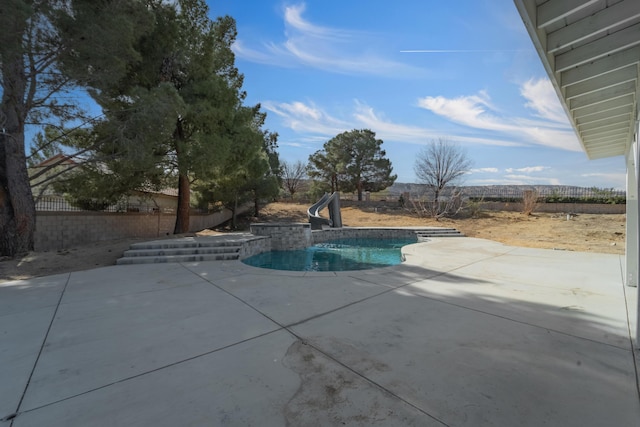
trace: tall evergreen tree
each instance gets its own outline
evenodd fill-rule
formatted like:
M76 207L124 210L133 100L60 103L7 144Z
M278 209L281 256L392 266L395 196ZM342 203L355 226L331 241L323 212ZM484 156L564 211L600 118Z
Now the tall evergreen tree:
M141 1L133 0L105 0L97 3L92 0L76 0L65 2L38 0L3 0L0 7L0 82L2 91L0 106L0 255L13 256L33 249L35 225L35 209L27 172L25 150L25 127L27 123L41 124L53 121L63 121L76 118L81 114L76 105L64 101L62 94L79 88L98 87L105 82L119 79L126 70L126 65L140 59L132 44L148 27L150 16Z
M199 181L196 187L201 205L207 205L211 202L220 201L224 206L232 211L232 227L236 227L236 215L240 206L253 200L255 216L259 215L259 204L261 200L275 197L279 191L278 179L279 167L279 161L277 153L277 134L261 130L264 123L265 114L259 111L259 106L254 107L242 107L236 116L238 120L232 138L234 142L224 163L221 167L210 170L208 177Z
M178 207L174 233L188 232L191 189L193 182L208 178L212 171L223 166L233 144L245 144L244 140L238 138L250 120L242 104L246 94L241 90L243 77L235 67L231 46L236 36L235 21L228 16L210 20L208 5L202 0L182 0L172 3L155 0L147 0L148 8L154 12L155 22L152 31L141 39L137 47L142 56L141 61L130 66L126 77L99 92L91 93L105 111L106 120L96 127L96 132L112 136L112 143L101 146L98 155L106 159L105 163L110 173L90 177L120 182L119 190L173 186L178 188Z

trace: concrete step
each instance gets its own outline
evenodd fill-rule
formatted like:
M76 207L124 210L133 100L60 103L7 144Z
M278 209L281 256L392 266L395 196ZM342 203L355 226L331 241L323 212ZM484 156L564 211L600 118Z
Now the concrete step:
M237 260L244 241L256 237L246 233L237 234L206 237L193 237L142 242L132 244L129 250L125 251L122 258L116 260L117 265L131 264L181 262L215 261L226 260Z
M176 263L189 262L212 261L235 260L239 259L239 254L236 252L232 253L199 254L170 255L148 256L142 256L122 257L116 261L116 265L140 264L161 263Z
M172 240L168 239L168 240L135 243L130 246L130 250L141 250L145 249L149 250L162 249L199 248L202 248L238 246L238 244L245 240L235 239L210 241L178 239Z

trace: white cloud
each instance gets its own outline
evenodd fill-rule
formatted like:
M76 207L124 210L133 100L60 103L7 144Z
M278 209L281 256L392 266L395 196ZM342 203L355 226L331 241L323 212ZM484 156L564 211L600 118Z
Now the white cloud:
M295 29L308 36L318 37L317 38L330 40L349 39L354 32L316 25L310 22L305 20L302 16L306 8L306 4L302 3L297 5L293 5L285 7L284 14L284 21L289 29Z
M479 168L471 169L470 172L473 173L498 173L499 171L499 169L494 167L487 167L485 168Z
M521 86L520 93L527 101L524 105L536 111L536 116L541 118L565 124L567 120L565 113L550 81L546 78L530 79Z
M394 123L384 118L384 116L376 113L373 108L361 102L356 100L356 107L353 113L354 123L359 127L368 128L376 132L377 138L414 143L423 143L432 139L436 138L437 132L430 129Z
M474 128L487 130L506 131L511 129L510 125L501 121L500 119L489 112L492 108L489 102L488 96L485 92L481 92L477 95L465 96L451 99L440 96L434 97L426 97L418 100L418 106L431 111L452 121Z
M598 178L598 181L607 183L604 187L610 186L619 189L626 189L626 173L587 173L585 174L581 174L581 177L590 178Z
M530 166L532 167L514 168L508 168L505 170L507 173L520 172L527 173L540 172L550 168L551 167L543 166Z
M254 49L247 46L245 44L242 40L237 39L232 46L232 50L233 50L237 57L253 62L265 64L271 64L274 60L273 55L270 54L265 50ZM290 68L295 66L295 64L284 61L278 64L281 67L286 67Z
M286 146L298 148L306 148L307 146L301 143L297 142L287 142L279 141L278 144L280 146Z
M514 175L512 176L504 176L499 178L483 179L474 179L467 182L468 185L562 185L559 179L555 178L534 178L527 176Z
M626 174L624 173L584 173L586 174L581 174L582 177L601 177L611 179L625 179L626 181Z
M333 136L351 128L349 123L331 116L312 104L306 104L302 102L284 103L278 103L267 101L261 105L267 110L281 117L283 121L284 125L299 133L309 133Z
M527 175L509 174L504 175L504 179L508 180L510 184L515 185L531 185L535 184L556 185L561 185L560 180L556 178L552 177L543 177ZM519 184L514 184L517 182Z
M232 47L237 56L250 61L283 67L306 66L316 68L335 73L350 74L369 74L393 77L424 74L424 70L388 59L378 54L371 52L371 46L375 46L375 41L370 34L317 25L306 20L303 16L305 9L305 3L294 5L286 6L284 10L285 38L282 42L264 42L261 47L248 47L243 40L237 40ZM368 47L365 51L362 46Z
M496 138L489 138L462 136L451 137L433 129L396 123L390 120L362 101L355 100L353 110L340 118L331 115L311 102L306 103L298 101L287 103L282 103L267 101L261 105L267 110L282 118L283 125L301 134L312 134L325 136L325 140L345 131L366 128L375 132L377 137L383 140L416 144L425 144L435 139L442 138L449 138L461 143L490 145L497 146L516 146L521 144Z
M538 116L544 119L532 119L502 114L491 104L489 96L484 90L475 95L453 98L427 96L418 100L418 106L446 119L472 129L492 132L501 138L507 138L518 141L527 145L541 145L571 151L582 151L577 139L565 118L558 116L548 99L548 87L538 81L530 81L521 86L521 92L528 101L527 105L536 110ZM531 97L541 93L547 101L534 101Z

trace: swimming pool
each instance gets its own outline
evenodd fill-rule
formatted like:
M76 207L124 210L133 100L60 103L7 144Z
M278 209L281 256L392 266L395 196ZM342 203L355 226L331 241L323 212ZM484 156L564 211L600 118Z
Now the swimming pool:
M361 270L395 265L402 262L401 247L417 242L417 238L413 238L388 239L372 238L351 238L335 240L318 244L299 250L265 252L242 260L243 263L256 267L280 270L299 271L338 271Z

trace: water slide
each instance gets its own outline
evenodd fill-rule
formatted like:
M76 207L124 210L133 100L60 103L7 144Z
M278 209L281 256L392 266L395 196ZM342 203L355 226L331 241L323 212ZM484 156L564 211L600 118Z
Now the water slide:
M320 230L326 225L330 227L337 228L343 227L342 226L340 207L340 197L339 192L336 191L331 194L325 193L322 198L308 209L308 215L309 221L312 230ZM329 219L320 216L320 211L326 207L328 207L329 213Z

